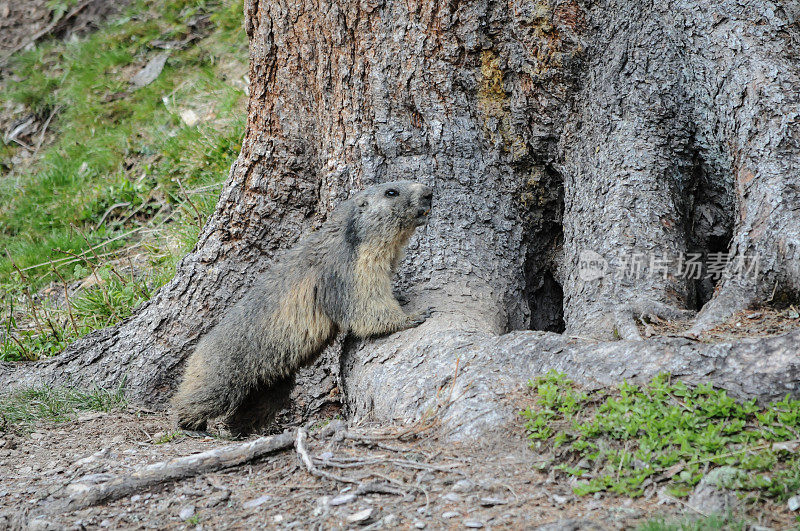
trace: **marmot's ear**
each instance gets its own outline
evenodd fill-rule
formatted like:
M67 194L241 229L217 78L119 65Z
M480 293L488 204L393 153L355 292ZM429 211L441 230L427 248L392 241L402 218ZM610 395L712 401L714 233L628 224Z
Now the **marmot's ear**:
M361 198L357 200L356 203L358 207L365 207L367 204L368 203L366 199L365 198Z

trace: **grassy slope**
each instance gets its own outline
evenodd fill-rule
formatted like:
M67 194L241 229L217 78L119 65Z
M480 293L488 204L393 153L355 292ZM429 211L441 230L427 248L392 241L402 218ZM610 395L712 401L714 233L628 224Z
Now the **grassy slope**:
M51 41L16 56L9 67L12 73L0 88L0 99L6 108L21 104L43 122L52 114L48 132L51 138L28 164L16 166L0 178L0 280L3 331L0 335L0 360L32 359L57 353L73 338L121 319L171 276L175 261L193 245L203 219L212 212L217 191L239 149L245 116L246 37L241 27L241 0L135 0L119 19L108 21L101 30L74 42ZM42 287L91 276L95 270L99 284L78 294L67 309L33 296ZM192 40L182 49L172 49L163 71L152 84L135 90L128 80L163 49L161 42ZM151 257L144 273L121 274L106 263L116 257L109 252L135 243ZM14 143L0 146L0 167L12 168L10 158L21 149ZM189 127L179 115L192 110L200 121ZM86 249L119 238L92 251ZM87 252L81 260L72 257Z

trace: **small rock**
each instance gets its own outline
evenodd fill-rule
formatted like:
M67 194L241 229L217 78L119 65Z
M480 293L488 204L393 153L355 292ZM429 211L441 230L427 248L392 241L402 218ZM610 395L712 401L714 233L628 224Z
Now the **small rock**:
M347 523L353 524L357 523L361 524L367 522L372 516L373 512L373 508L366 508L366 509L359 511L348 516L346 518Z
M28 522L27 526L25 528L26 530L35 531L52 531L64 528L62 526L48 520L38 517Z
M30 434L30 436L31 438L37 440L44 438L45 434L41 432L34 432Z
M800 507L800 495L796 495L788 499L787 505L790 511L797 511Z
M107 415L105 412L86 412L78 415L76 420L79 422L83 422L93 420Z
M133 503L135 503L141 500L141 495L137 495L139 494L131 496L130 501Z
M480 499L480 505L485 507L489 507L497 505L502 505L507 503L507 501L499 498L486 497Z
M432 472L428 471L420 471L416 476L416 482L419 484L424 483L428 483L434 480L436 477Z
M18 469L18 473L23 474L23 475L30 474L32 471L32 467L28 466L26 466Z
M442 518L447 519L449 519L460 516L460 513L456 511L449 511L442 513Z
M333 458L334 455L333 452L327 451L320 454L319 458L323 460L328 460L332 458Z
M204 502L204 506L208 508L216 506L227 501L230 497L230 490L221 490L216 492L215 492L206 498Z
M733 510L738 500L735 492L731 491L728 486L736 482L743 472L733 467L723 466L715 469L704 476L695 488L688 501L688 505L703 514L725 514Z
M100 459L108 457L110 453L110 448L106 447L96 452L91 455L78 460L73 463L72 467L77 468L94 462Z
M589 520L573 519L562 519L534 528L537 531L600 531L604 529L601 525Z
M418 520L417 519L414 523L414 527L417 529L423 529L426 527L426 523L422 521Z
M99 525L101 527L110 527L111 525L111 521L107 519L105 519L101 521Z
M792 453L796 452L800 444L795 441L786 441L780 442L773 443L772 448L773 451L783 450Z
M273 522L277 524L283 522L284 518L283 515L279 514L276 514L273 518Z
M246 509L251 509L260 506L273 498L269 495L264 495L258 498L242 503L242 507Z
M758 318L762 316L762 313L756 312L757 313L752 313L747 315L746 318L749 319L754 319Z
M452 488L454 492L464 493L468 493L474 491L476 487L475 483L467 479L462 479L456 482L455 482Z
M179 513L179 518L184 521L188 520L190 518L195 515L195 505L187 505L182 508Z
M570 497L556 494L552 494L552 498L555 503L559 505L563 505L567 503Z
M131 79L131 83L137 88L143 87L153 82L160 74L164 67L169 56L169 53L162 53L152 59Z
M348 493L346 494L341 494L331 499L328 504L332 506L338 506L346 504L351 502L356 499L356 495L352 493Z
M464 522L464 526L468 528L483 528L484 526L485 525L481 522L476 520L465 520Z
M394 526L396 523L397 519L396 515L392 514L387 514L383 519L383 524L389 526Z
M183 109L179 114L181 119L187 127L192 127L196 125L199 121L199 117L196 112L191 109Z
M442 499L452 502L458 502L461 500L461 496L458 494L452 492L442 496Z

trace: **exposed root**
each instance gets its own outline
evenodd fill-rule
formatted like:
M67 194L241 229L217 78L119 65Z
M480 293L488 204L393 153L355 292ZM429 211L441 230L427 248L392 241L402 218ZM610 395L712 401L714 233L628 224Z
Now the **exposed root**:
M231 445L204 452L153 464L142 468L129 475L119 475L99 484L83 483L79 480L68 484L64 488L43 500L43 507L37 514L53 515L85 508L104 502L124 497L144 489L166 482L183 479L212 471L236 466L268 454L291 447L295 439L295 433L287 431L279 435L264 437L245 443Z

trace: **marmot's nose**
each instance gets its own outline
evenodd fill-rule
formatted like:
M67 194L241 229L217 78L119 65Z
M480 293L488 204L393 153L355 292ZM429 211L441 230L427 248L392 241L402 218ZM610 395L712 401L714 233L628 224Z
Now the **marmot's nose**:
M425 187L422 192L421 197L421 201L423 205L427 205L429 208L432 203L432 201L433 193L431 189L427 187Z

